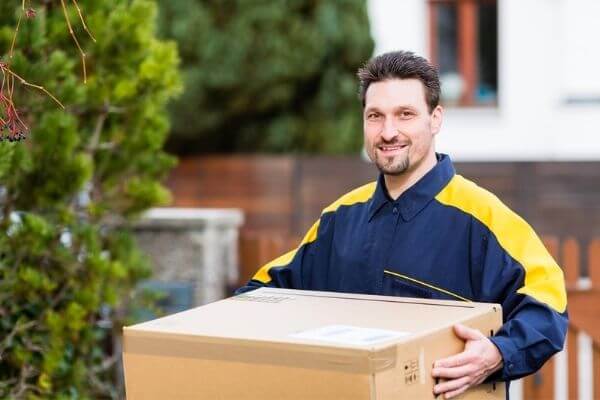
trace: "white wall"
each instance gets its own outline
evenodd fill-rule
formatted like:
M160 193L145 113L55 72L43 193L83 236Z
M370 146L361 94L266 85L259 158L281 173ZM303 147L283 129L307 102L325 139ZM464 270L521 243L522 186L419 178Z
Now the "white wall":
M427 45L428 36L427 33L428 29L427 10L425 0L368 0L368 11L371 23L371 31L372 35L375 40L375 54L379 54L390 51L400 49L413 51L419 54L426 54L428 50Z
M497 108L447 108L443 129L438 138L438 150L452 155L453 159L465 161L474 160L600 160L600 102L584 104L566 104L568 98L600 99L600 0L499 0L499 104ZM428 56L427 0L369 0L369 12L377 54L394 49L409 49Z
M600 1L596 0L561 0L562 29L564 33L560 45L563 51L562 64L562 88L566 94L574 95L600 97L600 44Z

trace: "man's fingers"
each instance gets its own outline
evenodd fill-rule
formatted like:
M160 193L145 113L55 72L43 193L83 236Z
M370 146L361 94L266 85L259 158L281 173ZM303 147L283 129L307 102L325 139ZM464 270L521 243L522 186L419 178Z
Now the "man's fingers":
M463 387L464 386L468 386L470 382L471 378L469 376L451 380L441 383L434 386L434 394L438 394L455 391Z
M454 326L455 334L466 342L466 350L461 353L436 361L433 366L432 377L438 378L451 379L434 386L434 394L444 393L444 398L452 398L462 393L470 387L474 386L484 380L489 374L489 366L501 365L501 357L497 351L496 357L490 357L488 342L491 346L495 346L483 334L474 329L459 324Z
M470 353L466 352L464 352L442 359L435 361L434 368L451 368L460 366L466 364L470 363L473 359L474 356Z
M448 392L445 393L444 396L445 399L449 399L459 395L466 391L470 386L468 385L466 385L458 389Z
M475 329L470 328L460 324L455 324L454 327L455 334L460 338L466 341L469 340L477 340L485 337L481 332Z
M452 368L439 367L432 369L432 375L434 378L453 379L460 378L465 376L470 375L477 371L477 367L474 364L470 363L461 366Z

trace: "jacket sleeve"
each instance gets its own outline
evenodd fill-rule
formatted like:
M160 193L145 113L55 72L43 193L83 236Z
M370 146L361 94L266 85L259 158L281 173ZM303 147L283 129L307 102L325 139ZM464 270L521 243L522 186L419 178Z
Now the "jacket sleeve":
M495 230L482 237L483 254L480 298L484 301L500 303L503 308L503 325L490 340L497 346L503 357L503 369L494 377L503 380L512 380L534 373L554 354L563 348L568 322L566 292L562 271L529 225L516 214L512 214L497 225Z
M297 289L315 289L314 285L316 280L315 274L317 274L320 282L326 273L329 256L332 225L331 214L323 214L319 220L310 228L297 248L273 260L260 268L250 281L234 293L239 294L262 287L273 287Z

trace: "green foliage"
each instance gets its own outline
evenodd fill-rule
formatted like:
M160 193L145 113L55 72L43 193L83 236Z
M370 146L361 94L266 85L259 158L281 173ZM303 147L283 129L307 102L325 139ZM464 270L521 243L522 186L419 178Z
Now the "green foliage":
M372 55L373 44L370 34L365 0L316 1L312 0L160 0L160 29L166 37L176 39L181 51L185 90L183 96L171 106L173 133L169 140L169 147L178 152L243 152L247 151L348 153L358 150L362 144L361 111L357 96L356 70Z
M28 140L18 143L0 142L0 398L28 399L57 398L117 398L121 396L114 383L115 361L111 356L112 336L119 332L124 321L121 311L135 297L134 286L150 273L148 264L125 227L130 220L146 208L169 201L168 191L158 183L176 161L162 150L168 131L167 102L181 90L177 69L178 57L175 44L157 39L155 33L156 5L150 0L82 0L78 2L98 43L93 43L81 29L76 10L69 1L69 14L77 36L87 52L88 82L84 85L79 54L69 34L59 1L29 2L37 11L36 19L22 20L13 58L2 57L12 70L32 83L43 85L68 107L64 111L39 91L16 84L14 100L31 129ZM8 52L22 1L2 1L0 5L0 49ZM111 315L100 310L115 310Z

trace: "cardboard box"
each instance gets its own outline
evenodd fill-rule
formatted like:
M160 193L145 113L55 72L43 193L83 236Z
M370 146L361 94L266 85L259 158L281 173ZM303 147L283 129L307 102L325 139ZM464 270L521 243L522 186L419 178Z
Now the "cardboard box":
M465 344L453 334L452 324L462 323L489 335L501 326L502 314L500 305L462 302L264 288L152 321L124 328L124 362L127 396L129 400L170 399L243 399L306 400L335 399L345 400L434 399L431 369L434 360L461 352ZM476 400L505 400L505 384L484 384L465 393L461 398Z

